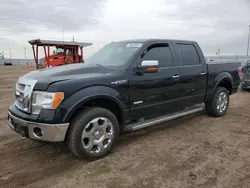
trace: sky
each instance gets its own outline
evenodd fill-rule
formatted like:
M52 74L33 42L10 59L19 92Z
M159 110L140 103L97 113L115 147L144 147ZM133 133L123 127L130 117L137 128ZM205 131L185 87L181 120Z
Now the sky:
M43 39L71 41L74 35L75 41L90 42L94 44L84 49L86 58L106 44L115 41L127 39L148 38L179 39L198 41L205 55L215 55L219 48L222 55L246 55L247 41L250 22L250 0L52 0L35 1L33 0L0 0L0 52L4 51L5 58L10 58L10 48L12 58L24 58L24 48L27 48L27 58L33 58L31 47L27 41L38 38Z

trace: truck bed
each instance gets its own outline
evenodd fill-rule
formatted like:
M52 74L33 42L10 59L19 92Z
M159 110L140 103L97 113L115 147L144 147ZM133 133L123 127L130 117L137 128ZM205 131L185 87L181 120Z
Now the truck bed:
M234 61L225 61L219 62L213 61L215 62L205 62L207 63L208 73L208 92L212 92L212 90L219 79L223 77L222 75L227 73L231 74L233 83L232 86L233 89L237 89L239 85L240 79L239 81L238 69L241 65L240 62ZM216 80L215 78L216 76Z

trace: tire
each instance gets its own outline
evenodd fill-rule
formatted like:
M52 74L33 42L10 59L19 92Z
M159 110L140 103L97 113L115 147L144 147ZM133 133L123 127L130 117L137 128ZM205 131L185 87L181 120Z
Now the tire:
M214 117L220 117L224 115L227 111L229 104L229 92L226 88L222 87L218 87L215 92L211 100L207 102L205 107L206 109L207 114Z
M82 111L72 120L70 125L68 134L67 139L68 146L73 153L78 157L90 160L95 160L103 157L109 154L114 145L118 138L119 132L119 124L117 119L115 115L110 111L106 109L98 107L93 107Z

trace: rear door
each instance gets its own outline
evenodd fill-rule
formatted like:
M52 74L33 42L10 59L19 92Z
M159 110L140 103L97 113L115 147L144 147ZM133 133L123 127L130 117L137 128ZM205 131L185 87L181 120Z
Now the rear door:
M176 42L175 41L174 46L177 56L179 66L180 86L180 90L181 96L179 96L183 98L182 104L185 106L193 105L198 103L202 103L204 100L206 92L207 72L207 66L205 62L203 57L202 57L198 55L202 53L201 52L197 44L193 43Z

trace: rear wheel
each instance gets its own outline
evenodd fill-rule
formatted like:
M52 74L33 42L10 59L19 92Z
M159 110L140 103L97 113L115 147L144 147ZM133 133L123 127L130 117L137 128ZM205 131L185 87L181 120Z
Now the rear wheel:
M68 145L70 149L73 153L79 157L83 158L92 159L97 159L106 156L111 150L114 144L118 137L119 133L119 125L116 117L113 113L106 109L97 107L95 107L83 111L76 116L71 123L68 135Z
M226 112L228 108L229 104L229 92L226 88L222 87L218 87L215 92L211 100L206 103L206 110L208 115L216 117L220 117L224 115Z

